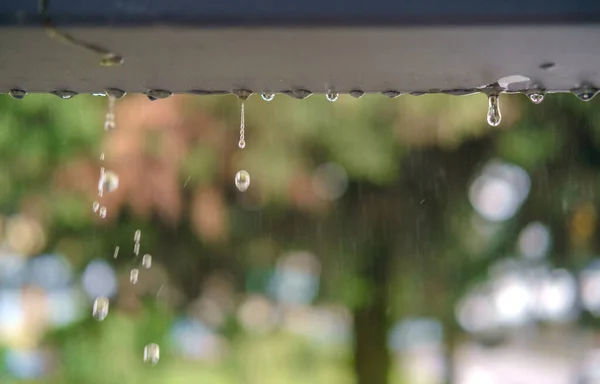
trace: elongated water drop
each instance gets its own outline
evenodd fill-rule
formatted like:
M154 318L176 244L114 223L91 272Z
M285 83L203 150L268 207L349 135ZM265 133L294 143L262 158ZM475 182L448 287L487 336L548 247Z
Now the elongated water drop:
M327 92L326 95L327 100L331 102L335 102L338 98L339 94L330 90L330 91Z
M98 211L100 207L100 203L98 201L94 201L93 204L92 209L93 207L93 212L98 212Z
M273 100L275 96L275 93L262 93L261 96L263 100L268 102Z
M115 259L119 256L118 255L120 248L119 246L116 246L113 254L113 258Z
M143 359L145 363L150 363L148 364L154 365L158 363L160 358L160 349L158 344L152 343L145 346Z
M100 156L100 160L103 161L105 160L105 154L103 151Z
M93 316L96 320L100 321L104 320L107 316L109 311L109 302L108 298L104 297L100 297L96 298L93 304Z
M489 125L495 127L499 125L501 121L501 114L499 104L499 94L493 93L488 95L488 103L489 105L487 115L487 121Z
M239 140L238 145L241 149L245 148L246 143L245 142L245 117L244 102L242 102L241 107L241 113L240 130L240 134L239 132L240 137Z
M135 243L139 243L141 239L141 230L139 229L137 229L134 234L134 241Z
M235 178L235 184L238 190L242 192L246 191L248 189L250 182L250 176L248 172L244 170L241 170L236 173Z
M22 99L27 95L27 91L19 89L12 89L9 91L9 95L14 99Z
M132 284L136 284L138 280L139 272L140 271L136 268L133 268L130 272L130 281Z
M543 102L545 95L546 92L541 90L533 90L526 92L526 95L531 102L535 104L539 104Z
M149 254L145 254L142 259L142 266L147 269L148 269L151 267L152 263L152 256Z
M99 212L99 217L103 219L106 217L107 213L107 208L105 206L101 206L103 207L100 207Z
M78 95L78 92L67 90L61 90L52 92L51 93L61 98L62 99L70 99L75 96Z
M140 248L140 244L139 243L135 243L134 246L134 255L137 256L139 255Z
M115 105L116 99L113 95L108 95L108 106L107 111L105 117L104 129L108 131L110 131L114 129L116 125L115 120Z
M119 177L115 172L108 170L108 171L102 171L99 179L98 186L99 195L102 196L104 191L113 192L118 188L119 184Z

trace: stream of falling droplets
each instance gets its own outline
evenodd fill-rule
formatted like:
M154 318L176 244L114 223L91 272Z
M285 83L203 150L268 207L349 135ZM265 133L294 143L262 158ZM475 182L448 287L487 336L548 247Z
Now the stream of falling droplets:
M247 191L250 183L250 176L248 172L244 170L241 170L236 173L234 180L236 188L241 192ZM240 138L237 146L241 149L244 149L246 144L245 141L245 118L244 101L242 101L241 109L240 130ZM263 96L264 99L268 101L273 98L268 99Z

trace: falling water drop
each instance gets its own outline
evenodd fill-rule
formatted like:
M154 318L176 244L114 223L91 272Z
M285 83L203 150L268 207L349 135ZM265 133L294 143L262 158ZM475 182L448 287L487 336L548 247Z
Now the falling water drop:
M70 99L78 94L77 92L68 90L58 90L60 91L56 91L50 92L53 94L61 98L62 99Z
M242 192L246 191L248 189L250 182L250 176L248 172L244 170L241 170L236 173L235 178L235 184L238 190Z
M240 138L238 144L239 148L243 149L244 147L245 149L245 117L244 102L242 102L241 106L241 110L240 131Z
M147 269L148 269L151 267L152 263L152 256L149 254L145 254L142 259L142 266Z
M140 244L139 243L135 243L134 246L134 255L137 256L139 255L140 248Z
M349 92L352 97L359 98L361 98L366 93L360 90L353 90Z
M12 89L9 91L9 95L14 99L22 99L27 95L27 91L19 89Z
M99 217L103 219L106 217L107 213L107 208L105 206L101 206L103 207L100 207L99 212Z
M139 229L137 229L134 234L134 241L135 243L139 243L141 239L141 230Z
M108 298L104 297L100 297L96 298L93 304L93 316L96 320L100 321L104 320L107 316L109 311L109 302Z
M151 102L159 99L163 99L171 96L173 93L167 90L156 89L152 89L154 90L149 90L145 92L145 94Z
M133 268L130 272L130 281L132 284L136 284L138 280L139 272L140 271L136 268Z
M104 129L108 131L110 131L114 129L116 125L115 120L115 106L116 98L113 96L107 93L108 97L108 106L107 111L105 117Z
M160 358L160 349L158 344L152 343L147 345L146 345L144 349L144 354L143 358L145 363L150 363L148 364L154 365L158 363Z
M273 100L275 96L275 93L262 93L261 96L263 100L268 102Z
M533 90L526 92L526 95L531 102L535 104L540 104L543 102L545 95L545 91L537 90Z
M597 88L589 86L585 85L587 86L582 86L571 90L572 93L578 98L583 101L588 101L592 99L599 91Z
M103 161L105 160L105 154L103 151L100 156L100 160Z
M499 125L501 121L501 114L499 104L499 94L495 93L490 93L488 96L488 103L489 105L487 115L487 121L489 125L495 127Z
M335 102L338 98L339 94L330 90L326 93L326 96L327 100L331 102Z
M119 246L116 246L113 254L113 258L115 259L119 256L118 255L120 248Z
M99 195L102 196L104 191L113 192L118 188L119 184L119 179L118 175L114 172L109 170L109 171L102 171L99 179L98 186Z
M92 206L93 210L93 212L98 212L98 211L100 207L100 203L98 201L94 201Z

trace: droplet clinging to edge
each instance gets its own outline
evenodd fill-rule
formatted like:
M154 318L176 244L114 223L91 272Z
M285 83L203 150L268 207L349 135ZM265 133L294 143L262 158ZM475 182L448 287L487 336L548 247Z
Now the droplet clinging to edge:
M583 101L589 101L594 98L594 96L600 91L596 88L591 86L585 85L571 90L572 93L579 99Z
M78 95L78 92L67 90L58 90L60 91L56 91L50 92L53 94L61 98L62 99L70 99L75 96Z
M499 125L501 121L501 114L499 104L499 94L495 93L488 94L488 104L487 121L489 125L495 127Z
M96 320L100 321L104 320L107 316L109 311L109 302L108 298L104 297L100 297L96 298L93 304L93 316Z
M130 281L132 284L136 284L138 280L139 272L140 271L136 268L133 268L130 272Z
M543 102L545 95L546 92L541 90L533 90L526 92L526 95L531 102L535 104L540 104Z
M12 89L9 91L9 95L14 99L22 99L27 95L27 91L19 89Z
M242 192L246 191L248 189L250 182L250 176L248 172L244 170L241 170L236 173L235 178L235 184L238 190Z
M275 96L275 93L262 93L261 96L263 100L268 102L273 100Z
M148 269L151 267L152 263L152 256L149 254L145 254L142 259L142 266L147 269Z
M328 91L326 94L327 101L334 102L338 99L339 95L338 93L332 91Z
M155 343L152 343L145 346L143 359L145 363L150 363L148 364L154 365L158 363L160 358L160 350L159 345Z

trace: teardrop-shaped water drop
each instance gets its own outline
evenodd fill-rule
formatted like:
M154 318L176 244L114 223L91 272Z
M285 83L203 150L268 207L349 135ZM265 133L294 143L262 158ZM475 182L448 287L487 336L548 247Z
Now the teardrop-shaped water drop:
M147 269L148 269L151 267L152 263L152 256L149 254L145 254L142 259L142 266Z
M114 192L118 188L119 184L119 177L115 172L108 170L101 173L99 180L98 185L99 194L101 194L105 191L110 192Z
M134 246L134 255L137 256L139 255L140 247L140 243L135 243Z
M338 99L339 95L338 93L332 91L328 91L326 94L327 101L334 102Z
M143 358L144 362L149 364L154 365L158 363L160 358L160 349L158 344L154 343L149 343L151 344L146 345L144 349L144 354Z
M159 99L163 99L171 96L172 94L173 93L167 90L156 89L152 89L145 92L145 94L151 102Z
M391 90L386 90L388 91L383 91L382 94L390 98L396 98L403 94L402 93L402 92Z
M499 125L501 121L501 114L499 104L499 94L492 93L488 95L488 104L487 121L489 125L495 127Z
M105 297L99 297L97 298L96 298L93 304L93 316L96 320L100 321L104 320L107 316L109 311L109 299Z
M9 91L9 95L14 99L18 99L18 100L22 99L27 95L27 91L19 89L12 89Z
M364 92L360 90L351 90L350 93L351 96L356 98L360 98L364 96L365 92Z
M261 96L263 100L268 102L273 100L275 96L275 93L262 93Z
M142 230L138 229L134 232L134 241L135 243L139 243L141 239L141 231Z
M235 184L238 190L242 192L246 191L248 189L250 182L250 176L248 172L244 170L241 170L236 173L235 178Z
M117 55L113 53L109 53L102 58L99 64L102 66L108 66L106 67L115 66L119 66L123 64L124 62L124 57Z
M531 102L535 104L539 104L543 102L545 95L545 91L537 90L527 91L526 95Z
M136 284L138 280L139 275L139 271L137 268L133 268L130 272L130 280L131 284Z
M287 91L283 91L282 93L295 98L298 99L303 100L309 97L313 94L310 90L302 89L293 89L295 90Z
M107 212L107 208L105 206L101 206L99 210L99 217L103 219L106 218Z
M592 99L597 94L599 90L597 88L589 86L581 86L583 87L576 88L571 90L572 93L578 98L583 101L588 101Z
M62 99L70 99L78 94L77 92L68 90L61 90L52 92L51 93L61 98Z

